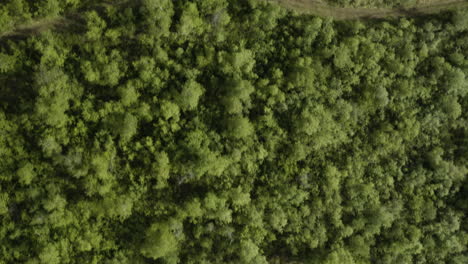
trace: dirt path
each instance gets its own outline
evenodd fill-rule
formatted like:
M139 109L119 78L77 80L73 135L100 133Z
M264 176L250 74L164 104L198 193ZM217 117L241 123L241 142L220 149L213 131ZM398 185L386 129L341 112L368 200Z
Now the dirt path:
M325 17L332 17L336 19L343 20L355 19L378 18L392 17L413 16L435 13L445 10L468 7L468 1L464 0L427 0L413 6L397 8L383 8L339 7L331 6L321 1L315 0L266 0L271 2L275 2L282 6L298 11L300 13L312 14Z
M264 1L275 2L282 6L298 11L300 13L312 14L324 17L332 17L340 20L357 19L380 18L390 17L413 16L435 13L445 10L460 8L468 8L468 0L420 0L422 3L402 8L369 8L339 7L331 6L320 0L266 0ZM42 19L33 21L23 25L16 26L13 30L0 34L0 39L7 37L24 36L34 34L38 34L45 30L69 24L75 24L71 15L67 18L63 17ZM103 2L100 6L111 5ZM124 1L119 4L127 3L129 1Z
M124 5L131 4L131 1L124 0L120 2L110 2L104 1L91 5L86 8L82 10L77 10L73 12L65 14L65 15L53 18L46 18L36 19L20 25L16 25L13 29L2 33L0 33L0 40L4 38L10 38L26 36L39 34L44 31L50 29L61 29L66 30L68 26L73 25L78 25L83 22L82 13L86 11L95 10L102 8L110 7L120 5Z
M10 37L30 35L38 34L43 31L48 29L55 28L61 26L66 25L70 22L68 19L61 17L56 18L48 18L36 20L30 22L26 24L16 26L13 30L5 32L0 35L0 39L6 37Z

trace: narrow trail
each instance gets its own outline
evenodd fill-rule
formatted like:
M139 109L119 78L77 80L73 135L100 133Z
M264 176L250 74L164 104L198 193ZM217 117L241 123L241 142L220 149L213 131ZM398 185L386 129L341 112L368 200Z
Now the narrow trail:
M23 24L17 25L12 29L8 31L0 33L0 40L7 38L11 38L20 37L39 34L44 31L51 29L60 29L64 30L73 25L78 26L83 23L82 13L88 11L101 9L114 6L132 4L132 2L130 1L125 0L120 2L111 2L103 1L99 3L95 4L83 9L74 11L60 16L51 18L51 17L46 18L34 19Z
M25 24L19 25L13 29L9 31L0 34L0 39L10 37L22 36L38 34L44 31L49 29L61 27L65 25L69 25L72 21L70 19L63 17L58 17L54 18L45 18L31 21Z
M435 13L442 11L468 7L468 1L464 0L439 0L427 1L423 3L410 6L395 8L378 8L346 7L336 7L317 0L267 0L267 1L276 3L287 8L294 10L300 13L311 14L324 17L332 17L338 20L363 19L395 17L411 17Z
M468 8L468 0L426 0L424 3L411 6L396 8L383 8L341 7L335 7L318 0L263 0L269 2L276 3L289 9L295 10L300 13L309 14L325 17L332 17L338 20L363 19L397 17L401 17L405 16L409 17L435 13L446 10L461 8ZM18 25L13 29L7 32L0 33L0 40L5 38L38 34L46 30L54 28L62 28L67 25L76 24L78 19L79 15L76 14L72 15L66 15L61 17L40 19L31 21L25 24ZM106 6L116 5L103 2L100 6ZM128 3L127 0L118 4Z

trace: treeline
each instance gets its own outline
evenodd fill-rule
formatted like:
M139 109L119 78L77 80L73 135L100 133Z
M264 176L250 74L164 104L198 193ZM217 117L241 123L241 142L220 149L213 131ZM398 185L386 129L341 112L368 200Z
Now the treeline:
M0 47L0 263L54 264L81 263L129 264L148 263L416 263L467 263L468 145L468 84L466 78L468 67L468 16L465 12L413 19L404 18L386 21L335 21L325 18L295 15L277 6L254 0L143 0L133 5L111 5L81 13L85 27L72 32L48 32L22 39L1 39ZM16 22L21 14L8 13Z

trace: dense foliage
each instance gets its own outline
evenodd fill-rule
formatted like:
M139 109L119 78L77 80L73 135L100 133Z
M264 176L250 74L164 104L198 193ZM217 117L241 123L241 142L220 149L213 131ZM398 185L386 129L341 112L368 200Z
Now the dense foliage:
M468 20L463 13L391 21L337 22L323 18L296 15L262 1L248 0L143 0L125 4L108 4L81 13L73 30L59 32L50 30L34 36L5 37L0 40L0 263L40 264L93 263L116 264L179 263L325 263L468 263L467 245L468 163ZM20 21L22 16L35 17L13 5L27 5L27 1L11 0L0 9L2 22ZM54 15L84 9L78 1L36 1L60 5ZM49 12L35 6L35 13Z

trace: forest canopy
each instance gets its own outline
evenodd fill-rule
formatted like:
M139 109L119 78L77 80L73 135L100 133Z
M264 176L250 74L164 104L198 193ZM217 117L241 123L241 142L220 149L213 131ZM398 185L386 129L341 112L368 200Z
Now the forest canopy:
M111 1L50 0L42 1L8 0L0 3L0 263L50 264L243 263L386 263L468 263L468 79L468 12L462 10L426 16L373 20L334 21L330 18L301 15L262 0L169 0Z

